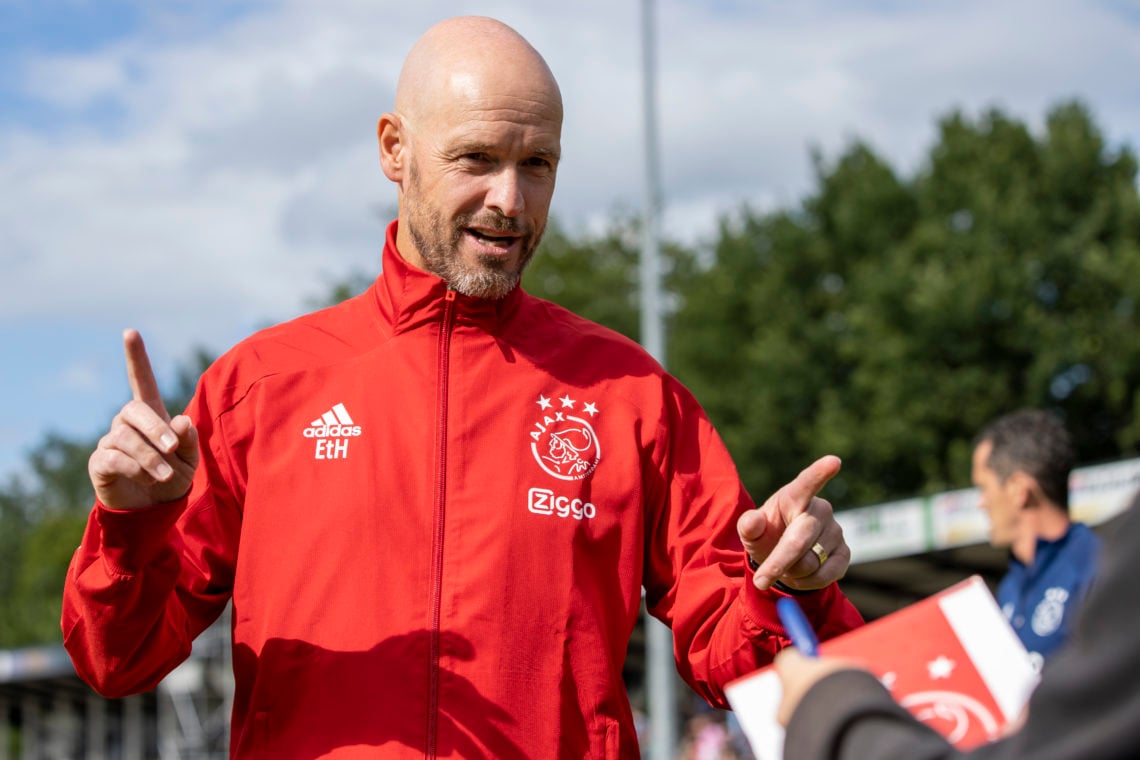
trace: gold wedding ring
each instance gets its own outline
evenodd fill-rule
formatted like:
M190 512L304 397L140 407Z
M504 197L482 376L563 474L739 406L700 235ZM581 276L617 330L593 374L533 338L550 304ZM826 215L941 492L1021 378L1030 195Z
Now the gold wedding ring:
M829 555L825 548L817 541L811 548L811 550L817 557L821 567L828 560Z

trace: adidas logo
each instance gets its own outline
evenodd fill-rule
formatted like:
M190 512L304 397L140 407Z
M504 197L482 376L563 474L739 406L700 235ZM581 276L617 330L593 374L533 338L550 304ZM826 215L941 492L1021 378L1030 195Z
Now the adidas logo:
M362 426L355 425L345 406L341 403L337 403L329 410L313 421L303 431L304 437L321 439L325 438L354 437L362 435Z

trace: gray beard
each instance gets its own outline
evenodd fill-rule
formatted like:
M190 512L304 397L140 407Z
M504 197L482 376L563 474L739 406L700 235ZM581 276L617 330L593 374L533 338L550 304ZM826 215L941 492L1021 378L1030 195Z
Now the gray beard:
M518 285L522 272L532 257L542 234L524 239L525 247L516 270L509 268L509 264L496 257L480 257L476 265L468 266L459 258L458 249L466 230L474 219L474 215L462 215L453 222L447 240L442 235L449 225L437 211L408 215L409 233L421 256L428 271L443 279L451 289L468 296L490 299L501 299ZM506 232L518 232L518 225L510 218L497 215L493 218L482 218L478 225Z
M471 214L461 215L450 224L436 209L425 208L423 204L413 202L408 204L407 222L410 236L421 256L428 271L444 280L451 289L468 296L490 299L501 299L517 286L543 235L544 228L534 232L523 230L515 219L493 212L478 216ZM516 270L511 270L504 260L493 257L480 257L474 266L465 265L459 255L459 246L467 228L477 221L478 226L503 232L515 233L524 232L522 243L524 247ZM410 170L410 190L415 196L419 196L419 177L413 164ZM450 227L449 238L444 237Z

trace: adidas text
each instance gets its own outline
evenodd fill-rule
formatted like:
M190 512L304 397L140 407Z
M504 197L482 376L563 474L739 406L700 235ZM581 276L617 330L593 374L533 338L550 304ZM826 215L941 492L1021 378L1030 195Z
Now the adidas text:
M361 426L355 425L325 425L323 426L306 428L303 432L304 437L315 438L354 437L362 435L362 430Z

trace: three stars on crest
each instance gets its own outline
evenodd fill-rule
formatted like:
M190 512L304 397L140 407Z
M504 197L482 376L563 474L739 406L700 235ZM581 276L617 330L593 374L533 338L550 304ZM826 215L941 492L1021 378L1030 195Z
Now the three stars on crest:
M567 394L563 394L564 396L555 400L561 402L561 409L574 409L576 401ZM540 394L537 404L544 410L550 409L553 405L552 400ZM583 403L582 410L587 413L592 417L599 413L595 403Z

